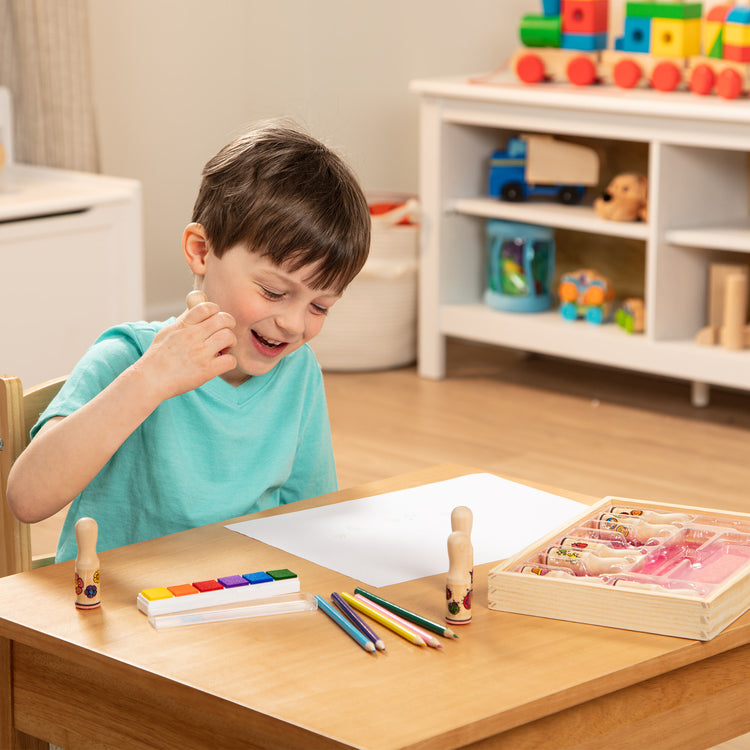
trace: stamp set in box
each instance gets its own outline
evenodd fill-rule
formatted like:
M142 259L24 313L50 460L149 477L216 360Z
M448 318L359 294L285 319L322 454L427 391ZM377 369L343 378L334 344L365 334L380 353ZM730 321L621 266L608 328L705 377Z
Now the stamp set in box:
M711 639L750 607L750 515L613 497L608 497L570 523L489 571L489 605L491 609L703 640Z

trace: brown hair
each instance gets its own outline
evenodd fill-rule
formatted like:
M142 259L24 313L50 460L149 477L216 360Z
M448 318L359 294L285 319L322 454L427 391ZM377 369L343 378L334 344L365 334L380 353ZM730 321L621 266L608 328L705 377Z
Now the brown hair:
M292 271L310 264L317 266L314 275L306 281L316 288L331 288L341 293L364 266L369 251L371 222L366 199L354 175L341 158L317 140L295 128L280 124L265 124L239 137L226 146L205 165L192 219L204 227L212 251L219 257L228 249L240 243L246 243L249 250L267 256L276 264Z

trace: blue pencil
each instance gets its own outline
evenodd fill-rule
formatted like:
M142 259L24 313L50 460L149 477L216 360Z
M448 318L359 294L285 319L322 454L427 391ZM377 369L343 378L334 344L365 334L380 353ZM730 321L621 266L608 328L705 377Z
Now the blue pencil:
M337 592L331 593L331 598L343 613L358 628L371 640L377 649L381 650L385 650L385 643L359 616L343 599Z
M363 648L367 651L373 653L375 652L375 647L372 641L337 611L324 599L320 595L315 595L319 608L346 632Z

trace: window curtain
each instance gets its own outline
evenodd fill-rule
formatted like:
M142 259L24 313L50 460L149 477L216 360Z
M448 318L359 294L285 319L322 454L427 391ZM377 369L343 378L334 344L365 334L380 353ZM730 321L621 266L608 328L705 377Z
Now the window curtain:
M0 0L0 85L6 86L11 92L14 115L14 155L17 162L97 173L100 168L93 102L88 16L88 0Z

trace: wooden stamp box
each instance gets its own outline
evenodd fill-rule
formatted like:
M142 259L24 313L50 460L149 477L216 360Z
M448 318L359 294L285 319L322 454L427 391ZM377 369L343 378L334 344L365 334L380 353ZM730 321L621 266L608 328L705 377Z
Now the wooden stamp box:
M612 497L607 497L558 530L492 569L489 574L489 609L709 641L750 607L750 514Z

